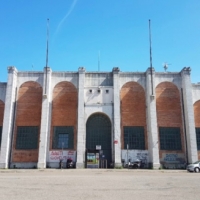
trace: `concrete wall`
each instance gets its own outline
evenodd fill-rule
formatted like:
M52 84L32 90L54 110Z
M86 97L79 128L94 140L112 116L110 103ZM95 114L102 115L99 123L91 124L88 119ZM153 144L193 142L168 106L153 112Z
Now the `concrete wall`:
M200 98L200 84L195 84L191 85L188 70L184 68L181 72L153 72L152 81L150 75L145 72L120 72L119 68L114 68L112 72L86 72L83 67L79 68L78 72L47 72L47 87L48 93L46 101L44 98L44 91L46 83L46 71L42 72L19 72L12 67L8 70L13 71L13 76L9 71L9 88L6 83L0 83L0 100L5 103L6 97L9 100L3 109L3 103L0 107L0 119L4 108L8 112L5 120L9 121L9 126L4 129L4 139L6 143L3 148L6 152L9 145L11 133L12 121L15 117L15 127L13 141L13 150L12 159L13 163L25 163L31 166L37 161L38 151L34 154L15 150L16 130L16 126L29 125L32 123L41 125L41 110L43 110L43 117L46 122L42 125L50 127L45 129L45 139L41 144L41 148L51 150L52 146L52 142L53 126L63 125L73 125L75 128L74 149L79 152L77 157L80 162L80 166L83 166L85 149L85 128L87 120L91 115L98 112L105 114L110 118L112 125L112 140L113 158L120 166L121 158L121 149L123 149L123 126L145 126L146 149L153 148L152 155L149 150L150 159L158 165L156 157L158 136L158 132L148 127L162 126L169 127L177 126L181 128L182 152L185 156L185 148L184 127L182 97L181 93L183 88L183 97L185 104L186 118L187 132L188 136L193 135L187 139L189 150L189 155L193 158L190 160L195 160L195 149L191 147L194 142L194 134L191 133L194 128L191 122L191 105L194 105L194 110L195 126L199 126L199 104L197 103ZM29 108L27 106L30 101L30 97L37 99L37 109ZM32 93L32 87L28 83L34 83L40 87L40 91L36 94ZM19 97L16 106L16 117L13 111L15 95L16 90ZM0 166L2 167L7 165L4 161L8 160L8 152L1 160ZM156 87L155 100L151 93L151 83L153 83L153 94ZM46 156L43 156L41 166L45 167ZM114 140L118 141L117 145L113 144ZM46 151L41 151L42 156ZM8 90L8 97L5 95ZM52 71L48 67L47 71ZM38 114L34 113L36 109ZM48 113L47 117L44 113ZM160 150L160 158L162 153ZM31 120L29 115L30 110ZM192 101L190 104L190 97Z

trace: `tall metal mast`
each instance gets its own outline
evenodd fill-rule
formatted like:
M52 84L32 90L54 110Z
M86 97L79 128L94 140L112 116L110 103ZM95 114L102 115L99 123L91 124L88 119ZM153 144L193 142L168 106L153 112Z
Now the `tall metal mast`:
M46 63L45 70L46 68L45 73L45 95L47 91L46 92L47 88L47 74L48 60L48 51L49 37L49 19L47 19L47 39L46 54Z
M153 74L152 59L152 54L151 39L151 21L149 18L149 36L150 50L150 64L151 78L151 85L152 93L150 94L154 95L153 88Z

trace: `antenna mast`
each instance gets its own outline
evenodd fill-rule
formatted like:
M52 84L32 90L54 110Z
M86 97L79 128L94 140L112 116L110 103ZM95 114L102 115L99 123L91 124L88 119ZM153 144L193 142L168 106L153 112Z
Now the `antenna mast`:
M46 65L45 70L46 68L45 72L46 70L45 79L45 93L46 95L47 85L47 74L48 60L48 50L49 36L49 19L47 19L47 40L46 55Z
M152 59L152 55L151 40L151 21L149 18L149 36L150 50L150 63L151 77L151 82L152 96L153 94L153 74Z

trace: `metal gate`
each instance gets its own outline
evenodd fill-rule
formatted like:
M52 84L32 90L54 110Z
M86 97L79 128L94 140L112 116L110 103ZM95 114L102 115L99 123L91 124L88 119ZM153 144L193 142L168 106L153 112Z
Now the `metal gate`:
M96 114L94 114L91 116L89 118L86 125L86 155L88 151L89 152L96 151L96 145L101 145L100 158L101 159L107 160L107 166L109 169L112 160L111 157L111 123L108 117L102 114L98 113Z

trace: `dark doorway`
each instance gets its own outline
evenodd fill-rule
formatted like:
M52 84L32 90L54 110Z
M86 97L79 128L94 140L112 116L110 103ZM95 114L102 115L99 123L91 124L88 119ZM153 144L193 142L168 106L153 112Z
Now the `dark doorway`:
M94 114L91 116L89 118L86 125L86 159L87 157L87 152L96 152L96 147L99 146L101 147L101 150L99 150L99 157L100 161L102 160L106 161L108 169L109 168L112 161L111 154L111 123L108 117L102 114L98 113L96 114ZM87 162L86 165L87 167Z

